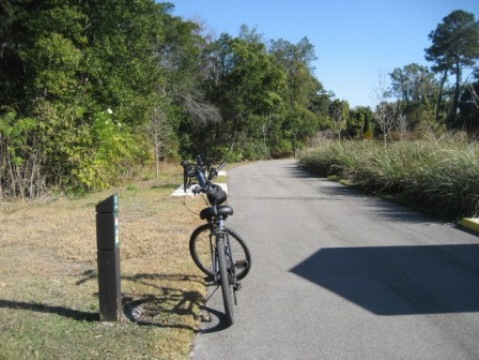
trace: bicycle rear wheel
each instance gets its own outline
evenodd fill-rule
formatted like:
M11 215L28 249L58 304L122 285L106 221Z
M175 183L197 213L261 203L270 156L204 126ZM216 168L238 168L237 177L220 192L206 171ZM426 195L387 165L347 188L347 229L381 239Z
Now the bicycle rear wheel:
M226 318L229 326L234 323L234 306L233 301L234 283L231 259L228 249L225 245L225 239L224 234L219 234L218 237L217 246L218 262L220 277L220 282L221 286Z
M195 263L201 271L207 275L212 277L215 275L213 271L214 251L214 237L211 232L212 228L212 224L203 224L196 229L191 235L189 245L191 255ZM226 227L226 232L229 239L230 249L236 267L235 271L237 280L243 279L248 273L251 267L251 259L250 252L245 242L237 233Z

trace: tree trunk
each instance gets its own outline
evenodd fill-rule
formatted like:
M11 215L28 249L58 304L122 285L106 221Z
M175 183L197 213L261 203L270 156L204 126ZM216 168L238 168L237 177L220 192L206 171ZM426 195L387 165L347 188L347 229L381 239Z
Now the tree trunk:
M446 69L442 78L440 85L440 91L439 91L437 103L436 108L436 113L435 115L436 121L439 121L439 117L440 107L441 106L443 93L444 85L447 79L447 75L448 69Z
M455 65L456 78L456 82L455 87L454 96L448 119L448 121L450 125L454 125L456 121L457 115L457 111L459 100L460 90L461 74L461 70L460 65L458 60Z
M155 156L156 174L156 179L160 178L159 177L159 151L158 144L155 144Z

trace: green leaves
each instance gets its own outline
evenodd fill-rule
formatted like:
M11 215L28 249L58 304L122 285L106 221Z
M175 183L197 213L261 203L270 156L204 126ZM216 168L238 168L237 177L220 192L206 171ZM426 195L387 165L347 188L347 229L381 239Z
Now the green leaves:
M47 97L52 96L63 97L66 95L74 93L78 84L77 72L82 58L81 51L74 46L71 40L64 37L61 34L53 33L46 36L40 36L31 51L26 50L27 54L25 59L31 62L37 73L35 81L35 86L42 95Z
M218 40L207 45L204 53L206 76L202 82L205 95L220 111L223 123L215 129L215 136L212 142L219 151L220 157L233 156L224 152L236 152L236 157L254 159L291 154L297 146L305 142L319 130L322 120L317 104L321 104L320 98L322 86L313 76L311 63L315 58L313 47L305 37L296 45L283 40L273 41L269 49L264 39L255 29L250 30L247 26L242 26L239 36L235 38L223 33ZM203 137L212 131L205 127L202 133Z
M156 50L160 42L165 42L164 20L170 18L171 5L156 4L153 0L125 1L80 2L71 0L57 0L39 3L29 0L9 4L7 12L0 12L0 32L2 36L2 53L0 57L0 166L0 188L6 195L37 196L39 186L79 192L107 186L117 181L126 173L149 160L148 144L143 133L158 85L162 80Z

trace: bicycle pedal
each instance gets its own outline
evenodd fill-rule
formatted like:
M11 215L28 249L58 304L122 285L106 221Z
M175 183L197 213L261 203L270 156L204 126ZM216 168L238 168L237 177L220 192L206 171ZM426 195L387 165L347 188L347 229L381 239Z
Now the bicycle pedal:
M205 278L204 276L204 281L206 285L213 285L217 283L217 281L214 276L206 276Z
M247 268L248 264L249 263L245 260L237 260L235 264L236 268L240 269L244 269Z

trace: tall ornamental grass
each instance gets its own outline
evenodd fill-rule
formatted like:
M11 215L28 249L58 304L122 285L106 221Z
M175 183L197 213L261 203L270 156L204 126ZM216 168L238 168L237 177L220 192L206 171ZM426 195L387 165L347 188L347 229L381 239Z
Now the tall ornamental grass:
M405 141L390 144L386 147L382 144L370 141L323 142L317 147L301 154L300 163L302 167L321 176L335 176L345 180L368 193L390 196L444 219L454 219L479 215L479 144L461 139L455 139L452 135L441 139Z

